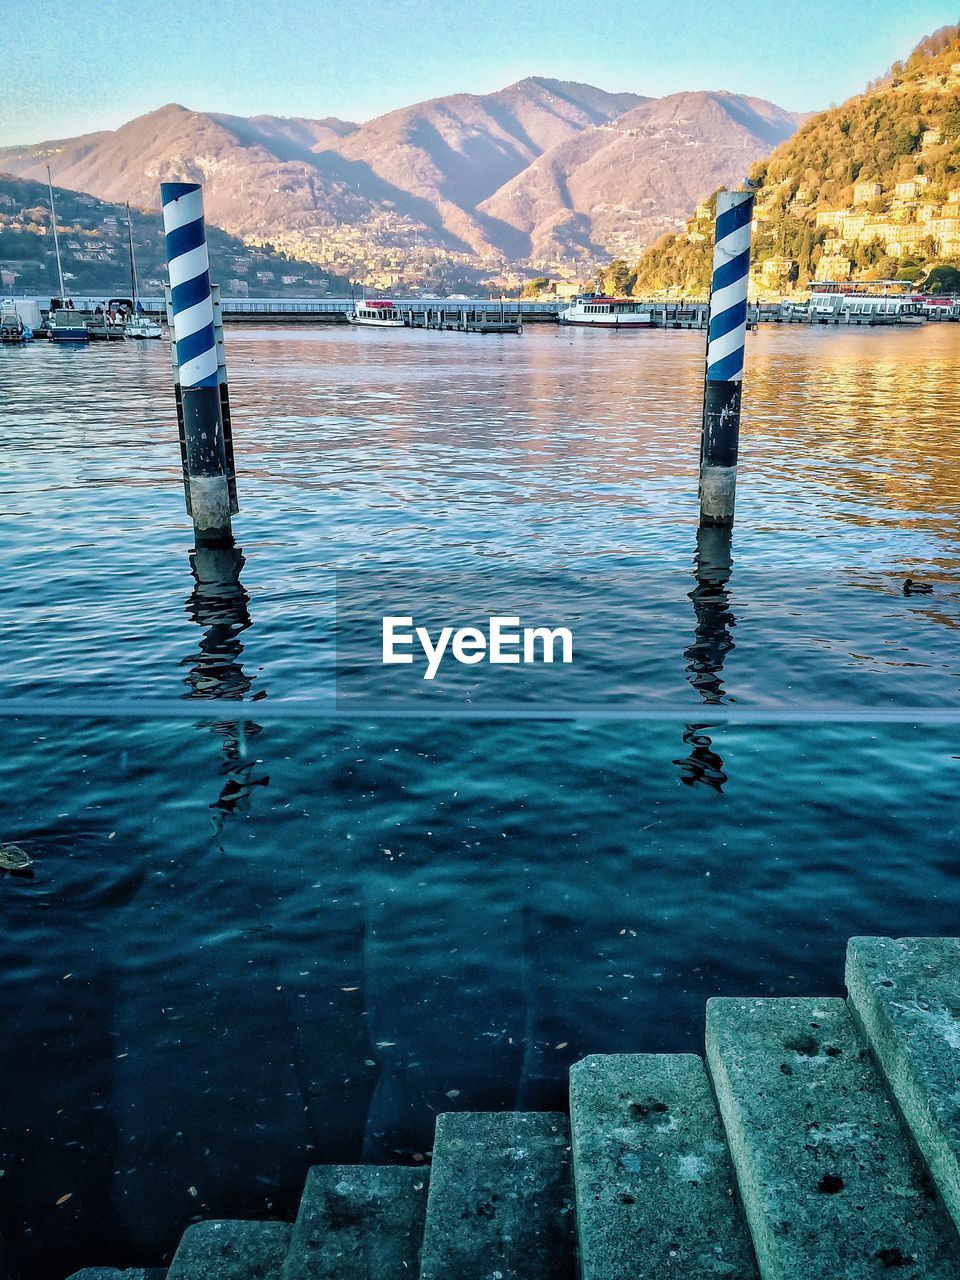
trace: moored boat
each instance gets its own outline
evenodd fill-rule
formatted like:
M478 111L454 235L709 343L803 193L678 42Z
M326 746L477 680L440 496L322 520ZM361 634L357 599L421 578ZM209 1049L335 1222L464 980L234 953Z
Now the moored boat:
M8 345L20 345L26 341L27 333L21 317L12 302L4 302L0 307L0 343Z
M123 328L125 338L141 340L158 339L162 336L161 326L147 317L143 311L140 299L133 240L131 215L129 201L126 206L127 216L128 241L132 299L129 316Z
M105 310L99 303L92 312L88 311L84 315L91 341L122 341L124 337L124 322L123 313L115 311L112 302Z
M61 308L51 311L47 321L47 327L50 338L55 342L66 344L87 344L90 340L90 334L85 316L73 308Z
M640 303L633 299L609 297L601 295L580 295L569 306L559 311L558 318L560 324L621 329L654 328L653 315Z
M359 300L347 317L350 324L361 326L388 328L404 327L405 323L400 309L394 302L385 300Z
M127 322L124 327L124 336L129 339L159 339L162 335L161 325L145 316L141 315Z
M825 281L813 281L810 286L811 295L802 316L813 324L887 325L892 324L916 325L924 323L923 295L914 292L912 282L904 280L882 280L884 281L840 283Z

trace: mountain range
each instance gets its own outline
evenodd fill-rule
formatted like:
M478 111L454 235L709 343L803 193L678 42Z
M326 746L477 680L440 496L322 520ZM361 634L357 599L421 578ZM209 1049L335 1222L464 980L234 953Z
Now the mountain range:
M577 270L615 254L636 255L662 232L680 227L702 191L739 180L750 165L793 134L805 118L758 99L724 92L688 92L659 99L533 76L492 94L453 94L393 111L362 124L335 119L248 117L199 112L172 103L113 130L0 150L0 172L43 180L49 162L58 185L154 211L161 179L203 181L208 220L252 244L269 244L343 274L395 266L401 273L411 260L444 258L488 272L506 263Z

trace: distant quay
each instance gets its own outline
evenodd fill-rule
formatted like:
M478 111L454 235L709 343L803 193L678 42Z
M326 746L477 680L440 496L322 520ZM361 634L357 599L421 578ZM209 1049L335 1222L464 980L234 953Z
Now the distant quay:
M839 306L822 296L814 307L785 300L749 304L747 317L749 328L762 324L870 326L960 321L960 299L927 300L913 315L903 314L894 299L850 300ZM514 324L557 324L560 311L569 305L567 300L515 300L451 298L398 298L393 300L408 327L469 331L475 327L470 321L484 314L491 320L487 331L496 331L500 317ZM349 298L222 298L223 322L228 325L348 325L348 315L356 304ZM650 312L653 329L706 329L708 306L706 300L637 300L637 306ZM141 297L143 312L162 319L166 313L162 296ZM106 296L86 295L78 305L92 309L108 300ZM29 295L44 311L49 299Z
M787 300L749 304L747 319L751 328L760 324L867 325L914 324L926 321L960 321L960 299L949 300L949 305L928 305L909 315L895 298L842 302L838 294L836 304L823 297L809 309ZM469 330L471 318L481 313L525 324L557 324L560 311L569 305L569 300L515 300L450 298L394 298L394 303L409 327ZM348 324L348 314L356 304L350 299L222 298L224 324ZM651 301L637 298L636 305L650 312L654 329L706 329L709 304L704 300ZM159 299L143 299L147 311L163 311L163 301Z

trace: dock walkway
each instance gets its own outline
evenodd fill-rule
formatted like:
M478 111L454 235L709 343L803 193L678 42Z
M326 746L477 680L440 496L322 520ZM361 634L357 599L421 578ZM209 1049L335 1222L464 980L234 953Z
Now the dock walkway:
M76 1280L357 1280L714 1280L960 1280L960 939L853 938L846 953L847 998L721 998L707 1002L705 1060L697 1056L643 1054L588 1057L571 1068L569 1113L449 1113L438 1117L431 1169L322 1165L310 1171L297 1223L208 1221L188 1228L167 1272L94 1268L74 1274Z

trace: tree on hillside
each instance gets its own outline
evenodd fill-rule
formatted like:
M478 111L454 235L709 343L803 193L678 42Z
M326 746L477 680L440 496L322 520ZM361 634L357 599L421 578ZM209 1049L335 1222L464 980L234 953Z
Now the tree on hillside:
M551 283L549 277L541 276L526 282L523 287L520 296L523 298L535 298L549 289Z
M634 277L634 271L624 259L616 258L607 267L598 270L594 279L594 284L598 292L615 296L620 296L628 292Z
M952 264L941 264L932 268L923 281L922 286L925 292L933 294L960 294L960 268Z

